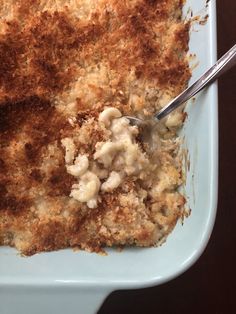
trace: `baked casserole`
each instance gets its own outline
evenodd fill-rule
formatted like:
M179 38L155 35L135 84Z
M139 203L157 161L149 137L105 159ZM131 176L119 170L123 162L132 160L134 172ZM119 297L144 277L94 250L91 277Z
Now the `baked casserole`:
M189 23L181 19L184 0L32 0L0 0L0 244L14 246L24 255L70 247L77 247L90 251L101 252L103 247L132 245L141 246L152 246L162 243L185 211L185 198L178 190L184 179L182 172L182 162L178 132L183 123L185 115L182 111L176 111L160 124L154 136L159 148L152 152L141 142L138 128L130 125L124 115L133 115L147 119L185 88L190 77L188 58Z

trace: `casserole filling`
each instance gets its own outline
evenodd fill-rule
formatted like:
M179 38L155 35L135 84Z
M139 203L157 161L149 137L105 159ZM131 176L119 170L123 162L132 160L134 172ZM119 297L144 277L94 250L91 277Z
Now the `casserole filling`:
M183 0L107 0L33 1L0 1L0 239L0 244L13 246L26 255L68 247L79 247L86 250L100 252L104 246L127 245L152 246L163 242L184 212L185 199L177 189L183 182L180 142L177 133L184 120L184 113L176 111L158 125L154 138L158 144L158 149L153 151L143 144L137 127L131 126L124 115L132 115L147 119L185 88L190 77L190 72L187 58L189 34L189 24L181 20Z

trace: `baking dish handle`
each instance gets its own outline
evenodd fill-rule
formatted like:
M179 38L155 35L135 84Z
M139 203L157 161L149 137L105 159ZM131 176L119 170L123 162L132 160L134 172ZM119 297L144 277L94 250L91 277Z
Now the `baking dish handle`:
M78 286L77 288L72 284L64 284L61 286L56 285L50 286L42 285L44 286L33 286L29 285L23 286L22 285L18 286L4 285L3 287L0 283L0 313L3 314L43 314L41 313L48 314L58 313L69 314L96 314L104 300L111 291L107 289L96 287L86 287Z

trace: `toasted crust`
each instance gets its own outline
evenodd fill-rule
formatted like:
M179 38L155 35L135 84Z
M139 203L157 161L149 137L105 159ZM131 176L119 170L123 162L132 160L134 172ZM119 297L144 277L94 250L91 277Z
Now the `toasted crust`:
M91 209L69 197L75 178L67 173L64 160L64 150L60 141L66 137L74 137L77 151L92 156L97 142L106 140L109 136L105 129L97 124L98 114L107 106L117 107L122 113L149 116L185 87L190 77L190 73L186 55L188 50L189 24L181 21L183 0L108 0L72 0L68 1L22 0L6 1L0 0L0 243L15 246L25 255L31 255L37 252L53 250L71 246L95 251L99 251L103 246L122 245L132 245L147 246L154 245L171 231L182 211L185 200L175 189L182 181L180 170L181 166L174 149L165 144L160 157L161 169L168 171L170 163L174 167L169 174L174 178L174 187L166 191L158 198L143 198L141 190L149 189L130 177L115 192L102 194L97 209ZM169 130L164 127L163 140L170 141L172 146L176 139L175 130Z

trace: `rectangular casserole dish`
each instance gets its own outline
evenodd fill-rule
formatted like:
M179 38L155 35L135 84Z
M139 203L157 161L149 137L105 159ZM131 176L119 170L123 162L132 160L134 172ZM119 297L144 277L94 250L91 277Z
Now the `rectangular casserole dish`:
M113 290L120 289L138 288L161 284L179 275L189 268L199 257L205 248L211 234L215 218L217 201L218 159L218 128L217 105L217 85L216 83L197 96L195 101L190 101L186 109L188 116L182 131L184 146L187 150L190 164L184 189L191 212L190 218L186 219L183 225L179 222L165 244L157 248L127 248L120 252L110 249L107 256L82 252L73 252L71 249L48 253L43 253L26 258L20 257L14 249L0 246L0 314L19 314L28 313L32 314L51 313L63 314L68 310L70 314L77 313L88 314L94 313L105 297ZM206 0L188 0L185 6L186 15L190 7L195 17L200 12L201 16L209 15L206 25L200 25L196 23L191 31L190 42L190 52L197 55L198 66L194 68L191 81L193 81L216 61L216 1L210 1L206 10Z

